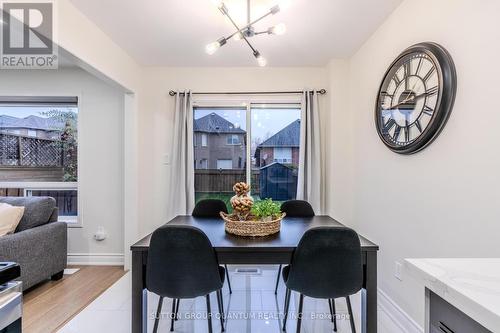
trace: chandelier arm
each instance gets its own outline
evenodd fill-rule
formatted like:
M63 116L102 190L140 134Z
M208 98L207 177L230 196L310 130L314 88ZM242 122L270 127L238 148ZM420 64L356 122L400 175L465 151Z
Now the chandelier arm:
M240 33L245 30L251 26L255 24L266 17L272 14L272 13L270 10L269 12L265 14L257 19L251 22L245 26L235 32L227 37L228 40L233 37L237 34Z
M242 36L245 41L251 49L254 54L257 52L257 51L248 40L246 36L243 33ZM226 15L229 19L230 21L237 30L238 32L241 31L241 30L228 13Z
M250 1L252 0L247 0L247 24L249 25L251 21L251 6Z

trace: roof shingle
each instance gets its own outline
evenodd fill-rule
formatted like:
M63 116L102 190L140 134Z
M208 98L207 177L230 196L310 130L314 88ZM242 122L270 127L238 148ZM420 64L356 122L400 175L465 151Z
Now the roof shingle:
M298 119L293 122L269 138L260 144L257 148L268 147L300 147L300 119Z
M239 133L244 134L247 132L242 129L236 126L231 122L227 120L215 113L212 113L195 120L193 126L195 132L220 133Z

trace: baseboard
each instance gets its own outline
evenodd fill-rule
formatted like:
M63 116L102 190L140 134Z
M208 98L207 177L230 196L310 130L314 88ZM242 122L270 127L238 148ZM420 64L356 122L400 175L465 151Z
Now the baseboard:
M67 259L68 261L68 265L105 265L109 266L120 265L124 265L124 255L121 253L68 253Z
M402 309L384 292L380 289L378 289L378 305L379 309L385 313L393 322L397 326L401 329L401 332L410 333L423 333L424 331L422 327L417 323Z

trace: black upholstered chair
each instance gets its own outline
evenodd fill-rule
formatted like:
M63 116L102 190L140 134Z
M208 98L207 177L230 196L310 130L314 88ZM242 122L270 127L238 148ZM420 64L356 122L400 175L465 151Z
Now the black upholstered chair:
M286 323L292 290L300 293L297 321L297 333L300 331L303 303L304 296L327 299L329 304L335 331L336 327L334 298L346 297L352 333L355 333L354 319L349 296L358 292L362 287L363 272L359 236L351 229L343 227L318 227L309 230L304 234L295 251L290 265L283 268L283 278L287 288L285 298L285 310L283 330L286 330Z
M286 216L291 217L311 217L316 216L312 207L307 201L299 200L290 200L284 202L281 206L281 211L286 213ZM282 269L282 265L279 266L278 274L276 282L275 290L275 294L277 294L280 278L281 271Z
M216 218L220 219L220 212L228 213L226 205L222 200L214 199L205 199L199 201L195 206L191 215L195 217L210 218ZM226 273L228 286L230 294L232 294L232 290L229 277L229 271L226 264L224 265ZM221 223L223 222L221 218Z
M216 254L207 236L199 229L189 226L176 226L165 225L154 231L151 238L146 271L146 288L160 296L153 332L157 332L164 297L172 298L172 313L171 332L174 328L174 322L178 317L178 312L180 299L191 298L206 296L208 327L210 333L212 332L212 327L210 301L210 293L216 291L222 330L224 332L224 323L222 290L225 274L225 269L218 265Z

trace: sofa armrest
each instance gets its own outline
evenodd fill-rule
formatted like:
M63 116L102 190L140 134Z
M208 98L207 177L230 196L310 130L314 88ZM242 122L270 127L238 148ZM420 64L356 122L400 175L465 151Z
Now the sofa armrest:
M50 223L55 222L59 221L58 220L58 207L55 207L53 210L48 222Z
M0 261L10 261L17 262L21 267L21 275L20 280L22 280L24 290L43 280L48 278L66 268L67 262L67 225L63 222L54 222L16 233L0 237Z

